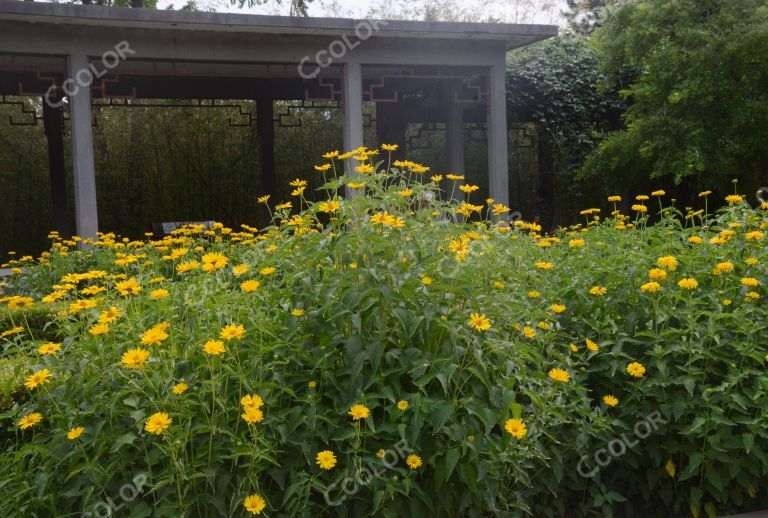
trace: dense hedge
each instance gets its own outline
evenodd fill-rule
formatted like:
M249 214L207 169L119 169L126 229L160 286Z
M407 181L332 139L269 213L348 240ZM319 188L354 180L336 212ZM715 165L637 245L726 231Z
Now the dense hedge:
M768 394L764 235L766 208L752 210L737 196L717 215L668 209L662 194L638 205L632 218L616 213L600 222L596 208L585 212L585 224L542 237L536 225L494 223L488 213L504 214L506 207L473 199L472 186L464 186L472 206L430 201L426 193L451 193L462 181L436 177L410 162L384 172L369 152L361 151L363 177L347 174L326 184L329 202L305 203L301 181L294 182L293 209L273 207L275 225L266 229L190 228L159 242L126 242L109 235L77 252L73 242L56 240L49 254L8 281L7 306L25 305L19 297L34 292L33 308L64 304L49 318L61 337L59 350L23 329L3 337L4 356L29 361L27 397L1 415L6 435L0 466L1 510L13 514L103 513L108 501L137 516L279 515L398 516L575 515L656 516L713 515L768 507L765 410ZM343 186L363 182L356 197L338 199ZM343 170L347 162L336 157L320 176ZM662 208L661 223L646 228L645 216Z

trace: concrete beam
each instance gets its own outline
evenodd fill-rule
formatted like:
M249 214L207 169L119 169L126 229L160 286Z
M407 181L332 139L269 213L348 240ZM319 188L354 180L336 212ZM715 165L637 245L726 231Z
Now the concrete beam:
M98 229L97 198L92 134L91 105L90 87L74 87L68 98L71 122L73 170L75 198L76 232L80 237L95 239ZM71 53L68 59L68 78L77 78L78 72L88 69L89 63L87 56L83 53Z
M459 175L464 175L465 171L465 145L463 128L464 118L464 107L455 101L455 99L451 96L448 101L449 105L446 121L446 151L448 159L448 172ZM454 200L460 202L464 200L463 191L458 189L454 189L452 196Z
M487 125L489 185L489 196L494 199L496 203L502 203L509 206L508 164L506 102L505 63L501 61L490 68Z

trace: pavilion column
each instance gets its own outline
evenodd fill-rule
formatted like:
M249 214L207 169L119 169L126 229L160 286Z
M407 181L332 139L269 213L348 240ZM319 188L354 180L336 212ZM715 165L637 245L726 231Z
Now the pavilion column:
M68 81L75 81L70 89L71 93L68 97L71 123L73 168L75 200L76 228L77 235L83 238L96 239L98 228L97 198L96 187L92 131L90 87L77 85L78 74L83 79L87 78L86 72L89 66L89 61L86 54L69 54L68 65Z
M362 91L362 68L360 63L348 63L344 65L343 82L343 116L344 120L343 135L344 152L350 151L358 148L364 146L363 102ZM355 195L356 191L347 189L347 198Z
M465 161L464 138L463 126L464 112L463 106L456 102L455 97L451 96L449 103L446 121L446 149L448 160L448 172L458 175L465 175ZM464 197L463 191L455 188L452 197L455 201L463 201Z
M489 187L489 196L499 203L509 206L507 130L506 103L505 63L501 62L490 67L489 74L489 91L487 107L487 123Z
M274 114L273 99L269 98L258 98L256 102L257 114L257 128L259 144L261 183L262 194L274 194L276 187L275 154L274 125Z
M64 139L64 116L62 106L53 107L43 97L43 119L48 149L49 169L50 174L53 227L63 237L69 237L71 233L68 214L65 170Z

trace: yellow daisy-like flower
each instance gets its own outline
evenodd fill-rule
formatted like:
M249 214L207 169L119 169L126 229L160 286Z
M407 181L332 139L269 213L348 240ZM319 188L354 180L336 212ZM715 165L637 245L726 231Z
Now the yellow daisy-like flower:
M424 286L428 286L432 284L433 280L430 277L426 276L422 276L424 277L421 277L421 282Z
M415 454L411 454L406 458L406 463L411 470L415 470L422 466L423 463L421 457Z
M245 407L244 412L241 416L243 420L250 424L254 424L262 421L264 416L262 411L260 408L249 406L250 407Z
M172 423L172 419L166 412L156 412L146 419L144 429L148 432L157 435L161 434L164 431L169 428Z
M596 352L600 349L597 343L589 339L586 339L586 347L591 351Z
M368 418L370 414L370 410L366 406L362 404L354 404L348 412L349 415L352 416L353 420L358 420Z
M609 202L621 202L622 200L621 196L615 195L611 196L609 196L608 199Z
M674 271L680 262L673 256L664 256L657 259L657 263L660 267L670 271ZM657 278L652 280L658 280Z
M306 312L302 309L298 308L291 310L291 315L295 317L302 317L305 313Z
M254 515L258 515L262 513L266 506L266 502L263 497L257 494L251 494L245 498L244 503L244 507L250 514Z
M81 436L85 429L81 426L77 426L79 427L74 427L69 430L67 434L67 439L71 440L75 440Z
M539 291L535 290L532 290L527 292L527 296L530 298L539 298L541 295Z
M554 267L553 263L549 262L536 262L535 265L536 268L544 270L550 270Z
M734 265L733 263L729 261L724 261L726 262L722 262L718 263L715 267L715 270L722 273L730 272L734 270Z
M276 272L276 267L270 266L269 267L265 267L260 270L260 274L266 276L270 275Z
M239 264L241 265L234 266L232 270L233 275L235 276L239 276L244 274L249 270L249 266L245 264Z
M582 239L573 239L569 240L568 245L571 248L581 248L585 246L585 241Z
M550 308L554 313L558 314L562 313L566 310L566 306L561 304L552 304L551 303Z
M126 351L122 356L121 363L124 368L141 370L145 368L145 365L150 356L150 352L141 348L137 348Z
M217 252L212 252L203 255L202 258L203 266L202 264L202 269L207 272L211 272L219 270L224 268L228 263L228 258L222 254Z
M104 334L105 334L110 331L108 330L110 329L108 324L96 324L90 328L88 332L93 335L96 336Z
M683 278L676 284L681 288L691 290L698 288L698 281L694 278Z
M31 413L23 417L18 423L19 428L23 430L27 429L36 425L41 422L43 417L41 413L35 412L36 413Z
M524 438L527 434L527 429L526 425L522 419L516 418L510 418L505 423L505 430L512 435L518 439Z
M261 283L256 280L246 280L240 284L240 288L243 292L250 293L255 291L259 288Z
M144 333L141 338L141 343L147 345L158 345L170 337L167 331L169 325L166 321L162 323L157 324Z
M346 185L351 189L356 190L365 187L366 183L364 182L350 182Z
M740 203L743 201L743 197L741 195L733 194L734 195L729 195L725 197L725 201L730 205Z
M0 337L4 338L10 336L22 333L25 329L22 327L19 326L12 328L1 333L0 332Z
M99 316L98 321L99 323L106 324L110 323L114 321L121 316L123 312L119 309L113 306L108 310L102 311Z
M649 271L649 276L650 280L655 281L663 280L666 279L667 275L667 271L659 268L654 268Z
M188 389L188 385L184 382L182 381L174 385L174 386L172 390L173 394L178 395L182 394L183 393Z
M56 355L60 351L61 347L60 343L49 342L41 345L38 349L38 353L41 355Z
M642 292L651 293L655 293L661 289L661 288L660 284L654 281L642 284L640 288Z
M645 367L641 363L637 362L633 362L628 365L626 369L627 373L634 377L639 378L643 377L646 371Z
M759 285L760 283L758 279L750 277L745 277L740 280L742 285L750 287L754 287Z
M153 300L158 300L166 298L170 295L170 291L160 288L162 289L157 289L150 292L150 299Z
M329 450L325 450L318 453L316 457L316 463L321 469L325 470L329 470L333 468L337 463L337 459L333 452Z
M203 347L205 353L209 355L214 356L224 353L226 349L224 342L219 340L208 340Z
M261 408L264 404L263 400L260 395L256 394L251 395L246 395L242 397L240 402L243 407L247 409L248 408Z
M555 381L560 382L566 383L570 380L570 376L568 372L562 369L558 368L552 368L548 373L549 377Z
M489 319L483 314L477 313L472 313L468 322L468 325L478 331L482 331L483 332L488 331L491 327L491 323Z
M386 454L385 450L383 449L379 449L376 454L377 457L380 458L384 458Z
M591 288L590 287L589 293L596 296L603 296L607 293L607 289L604 287L598 285Z
M115 289L123 296L131 296L136 295L143 289L137 282L135 278L131 278L126 280L118 282L115 286Z
M400 400L397 404L397 408L402 411L405 411L408 407L409 405L407 401L405 400Z
M616 406L619 402L618 398L612 395L605 395L602 399L603 401L607 406L612 407Z
M52 372L48 369L43 369L38 371L27 377L24 384L27 389L32 390L40 386L50 383L50 377L52 376Z
M535 330L529 326L524 326L523 331L524 336L529 339L534 339L537 335L537 334Z
M221 329L220 336L223 340L238 340L242 339L245 335L245 330L242 325L234 324L230 324Z
M647 210L648 210L646 206L641 204L633 204L631 207L632 210L641 213L647 212Z

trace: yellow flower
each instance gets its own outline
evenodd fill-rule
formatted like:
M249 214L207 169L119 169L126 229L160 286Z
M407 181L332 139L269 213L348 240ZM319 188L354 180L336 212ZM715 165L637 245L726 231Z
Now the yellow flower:
M399 146L396 144L382 144L381 146L383 150L388 151L393 151L397 150Z
M611 395L605 395L602 399L604 400L603 401L607 406L612 407L616 406L619 402L619 401L615 396Z
M332 451L328 450L325 450L318 453L316 457L316 463L321 469L328 470L332 469L336 465L337 461L336 457Z
M126 351L122 356L121 360L122 366L128 369L136 369L141 370L145 368L145 364L150 356L149 351L139 348Z
M49 378L53 375L49 369L43 369L34 373L26 378L25 385L27 389L32 390L40 386L51 382Z
M568 372L562 369L558 368L552 368L548 373L549 377L555 381L560 382L569 382L570 376Z
M291 314L295 317L300 317L304 315L305 313L306 312L302 309L296 308L291 311Z
M351 182L346 185L351 189L356 190L365 187L365 182Z
M683 278L676 284L681 288L691 290L698 288L698 281L694 278Z
M166 413L162 412L158 412L151 415L145 422L144 429L148 432L158 435L170 427L172 423L172 418Z
M544 270L551 270L553 267L553 263L549 262L536 262L535 265L536 268Z
M430 277L426 276L424 276L421 278L421 282L424 286L428 286L431 285L433 281Z
M242 339L245 335L245 330L242 325L234 324L230 324L221 329L220 337L224 340Z
M336 200L332 200L327 202L322 202L318 204L318 211L326 213L335 213L341 208L341 204Z
M716 265L715 270L722 273L726 272L730 272L734 270L734 266L732 262L727 261L725 262L721 262Z
M477 313L471 313L468 323L471 327L478 331L488 331L491 327L491 323L489 319L483 314Z
M38 349L38 353L41 355L56 355L62 347L60 343L49 342L41 345Z
M703 240L701 237L697 236L690 236L688 239L689 243L700 244L704 241Z
M615 195L611 196L609 196L608 199L609 202L621 202L622 200L621 196Z
M248 293L256 291L260 286L260 282L255 280L246 280L240 284L240 289L244 292Z
M740 203L743 201L743 197L741 195L733 194L734 195L729 195L725 197L725 201L730 205L731 204L735 204Z
M312 389L316 388L317 384L317 382L315 381L310 381L308 382L308 386L311 390Z
M439 183L441 180L442 182L443 176L441 175L435 175L430 177L430 180L435 183Z
M254 424L262 421L264 416L262 411L260 408L249 406L250 407L245 407L244 412L241 416L243 420L250 424Z
M662 280L666 279L668 273L664 270L659 268L654 268L649 271L649 278L654 281Z
M524 438L527 434L527 429L526 425L522 419L516 418L510 418L505 423L505 430L512 435L518 439Z
M245 264L239 264L241 265L234 266L232 270L234 276L239 276L245 273L249 270L249 266Z
M402 411L405 411L408 407L409 405L407 401L405 400L400 400L397 404L397 408Z
M176 266L176 270L180 273L184 273L192 271L200 267L200 262L194 261L189 261L180 263Z
M641 363L637 362L633 362L628 365L626 369L627 373L634 377L639 378L643 377L646 371L645 367Z
M537 334L535 330L529 326L525 326L523 329L523 333L525 337L531 339L536 338Z
M446 176L449 180L456 181L460 181L464 180L464 176L463 175L447 174Z
M573 239L569 240L568 244L570 248L579 248L584 247L585 243L586 242L582 239Z
M266 505L264 498L257 494L252 494L245 498L244 503L244 507L247 511L253 515L259 515L265 509Z
M710 195L712 191L707 190L707 191L700 192L698 195L698 197L706 197Z
M351 407L348 413L355 421L362 419L368 418L370 414L370 410L366 406L362 404L356 404Z
M151 292L150 293L150 299L153 300L159 300L165 298L169 296L169 291L165 289L158 289Z
M665 256L657 258L657 265L670 271L674 271L679 263L677 259L673 256ZM658 279L653 279L656 280Z
M385 450L383 449L379 449L376 454L376 456L380 458L384 458L386 454Z
M96 324L89 329L89 333L95 336L101 335L107 333L110 329L108 324Z
M214 356L224 353L226 349L224 342L217 340L208 340L203 347L205 353L209 355Z
M70 440L75 440L81 436L84 431L84 427L80 426L76 427L74 427L69 430L67 434L67 438Z
M410 469L414 470L417 469L422 466L423 463L421 457L415 454L412 454L407 457L406 462Z
M41 413L34 412L36 413L31 413L25 416L19 421L18 425L20 429L24 430L34 426L40 422L41 422L43 417Z
M745 234L745 239L750 240L754 240L758 241L763 239L765 237L764 233L763 233L759 231L753 231Z
M750 287L754 287L759 285L760 283L758 279L750 277L745 277L740 280L742 285Z
M654 191L650 194L653 196L663 196L666 194L664 190L656 190L658 191Z
M266 276L270 275L276 272L276 267L270 266L269 267L265 267L260 270L260 274Z
M413 194L413 190L407 188L397 192L402 197L409 197Z
M270 195L264 195L262 196L257 198L257 202L266 204L268 201L270 197Z
M172 390L173 394L178 395L182 394L183 393L188 389L188 385L182 381L174 385L174 386Z
M642 292L653 293L654 293L660 290L661 288L660 284L654 281L642 284L640 288Z
M466 193L470 193L475 191L479 189L479 186L475 185L463 184L465 185L460 185L459 188L460 190Z
M135 278L131 278L126 280L118 282L115 286L115 289L123 296L131 296L136 295L143 289L137 282Z
M566 309L566 306L561 304L550 304L550 309L557 314L563 313Z
M578 351L578 347L574 344L573 343L569 344L569 347L572 352L576 352Z
M607 293L607 289L604 287L598 285L591 288L590 287L589 293L596 296L603 296Z
M593 341L589 339L586 339L586 347L591 351L596 352L600 349L599 348L598 344Z
M202 259L203 263L202 268L204 271L209 272L216 271L222 269L226 266L228 262L228 258L222 254L217 252L213 252L202 255Z
M633 204L631 207L632 210L641 213L647 212L647 210L648 210L646 206L641 204Z

